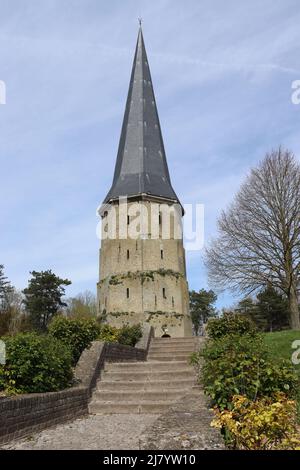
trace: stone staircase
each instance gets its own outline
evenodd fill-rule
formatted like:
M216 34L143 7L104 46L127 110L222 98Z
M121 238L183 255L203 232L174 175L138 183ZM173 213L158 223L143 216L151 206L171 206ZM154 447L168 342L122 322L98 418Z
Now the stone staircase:
M196 377L193 367L189 365L189 355L199 348L199 338L190 338L154 338L151 343L148 355L148 360L144 362L132 362L106 363L104 369L89 406L90 414L129 413L144 413L159 414L164 412L182 396L191 390L196 381Z

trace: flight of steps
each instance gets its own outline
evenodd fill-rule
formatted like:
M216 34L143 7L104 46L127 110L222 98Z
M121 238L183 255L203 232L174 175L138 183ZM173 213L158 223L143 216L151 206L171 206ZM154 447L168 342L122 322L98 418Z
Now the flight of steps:
M196 377L193 367L189 365L189 358L192 352L198 349L198 338L154 338L151 343L148 355L148 360L144 362L134 362L106 363L101 378L98 382L88 409L91 414L126 413L149 413L154 414L163 412L178 399L193 387L196 381Z

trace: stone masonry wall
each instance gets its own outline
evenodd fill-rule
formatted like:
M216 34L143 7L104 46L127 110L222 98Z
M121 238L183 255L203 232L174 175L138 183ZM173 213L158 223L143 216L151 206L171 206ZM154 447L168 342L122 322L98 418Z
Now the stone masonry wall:
M154 327L156 336L162 336L164 326L168 327L168 333L173 337L192 336L192 326L189 309L188 287L186 278L185 255L182 239L175 239L174 234L174 221L171 216L171 231L169 239L163 238L161 231L164 223L163 217L158 229L157 238L153 236L151 220L152 213L149 208L146 213L146 222L141 222L143 234L136 238L119 238L119 207L117 203L110 210L114 209L117 219L115 239L102 239L100 254L100 267L98 289L98 312L108 323L119 328L126 324L132 324L148 322ZM130 235L131 225L135 227L137 223L135 218L129 215L125 222ZM162 210L163 205L153 202L151 208L157 208L156 214L152 217L158 220L158 215ZM103 221L104 232L109 217L109 213ZM128 214L129 214L133 203L128 203ZM143 201L143 204L149 205L150 201Z

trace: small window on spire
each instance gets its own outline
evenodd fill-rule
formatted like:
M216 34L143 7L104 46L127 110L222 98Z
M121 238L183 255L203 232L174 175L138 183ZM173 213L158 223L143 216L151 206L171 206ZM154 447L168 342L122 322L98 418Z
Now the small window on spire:
M130 257L130 253L128 249L127 251L127 259L128 261Z
M164 287L162 290L164 300L165 299L167 298L166 295L166 291Z
M130 293L129 288L127 288L126 291L126 295L127 299L129 299Z
M164 257L164 252L161 248L161 259L165 258Z
M130 217L131 216L127 215L127 225L131 224L130 223Z

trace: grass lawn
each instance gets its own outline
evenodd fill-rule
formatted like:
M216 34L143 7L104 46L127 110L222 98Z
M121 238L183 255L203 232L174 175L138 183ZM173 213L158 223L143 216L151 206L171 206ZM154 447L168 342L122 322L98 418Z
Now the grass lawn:
M267 333L263 336L267 345L271 355L274 359L278 358L279 359L283 358L291 361L293 352L300 349L298 345L298 349L292 349L292 343L296 340L300 340L300 331L290 330L281 331L272 333ZM294 366L296 371L299 377L299 391L297 400L298 402L299 418L300 420L300 364ZM298 358L300 358L300 354L298 354Z
M300 340L300 331L290 330L281 331L272 333L267 333L264 335L265 341L270 351L272 357L276 359L284 358L291 361L292 354L297 350L292 349L292 343L296 340ZM300 364L294 366L300 378ZM298 351L300 348L298 345ZM300 359L300 354L298 356Z

